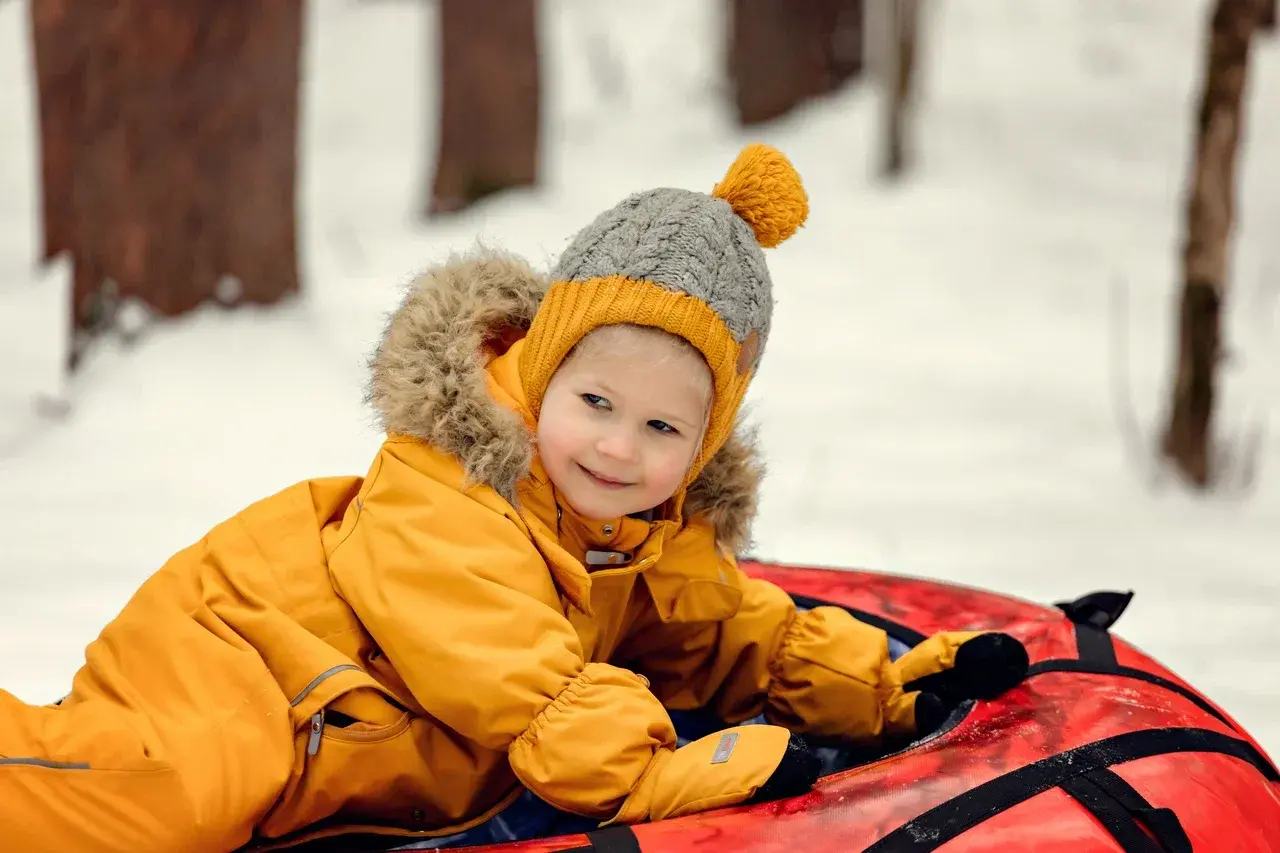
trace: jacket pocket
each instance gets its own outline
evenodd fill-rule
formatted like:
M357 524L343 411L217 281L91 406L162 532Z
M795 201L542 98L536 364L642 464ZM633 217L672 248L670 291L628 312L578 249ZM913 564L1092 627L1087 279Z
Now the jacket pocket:
M727 582L705 579L694 579L683 585L675 595L670 606L670 621L683 622L719 622L727 620L736 615L741 603L743 595L741 589Z
M284 791L259 826L259 835L272 839L339 814L359 822L409 824L415 813L425 814L416 801L424 798L428 771L413 745L410 714L366 672L353 664L341 664L320 673L292 699L290 712L293 719L295 754L294 767ZM416 787L405 788L404 780L417 778Z
M703 535L691 528L689 532L676 537L667 543L662 559L641 575L650 593L660 619L664 622L696 623L701 622L721 622L732 618L737 614L743 598L742 577L732 562L720 558L710 533Z
M274 839L332 818L343 824L426 830L452 827L492 804L510 788L509 769L504 775L505 754L484 750L457 737L430 718L413 715L396 701L393 695L360 667L345 663L318 674L291 702L295 736L295 763L282 795L259 825L259 836Z

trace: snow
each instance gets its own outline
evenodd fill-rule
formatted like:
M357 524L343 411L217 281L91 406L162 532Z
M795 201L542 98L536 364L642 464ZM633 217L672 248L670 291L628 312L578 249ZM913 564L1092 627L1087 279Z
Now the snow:
M26 3L0 4L0 421L0 685L33 702L62 695L89 641L167 556L245 504L304 477L365 470L381 438L361 400L365 357L413 271L482 239L546 263L593 214L634 190L664 184L708 189L747 140L778 144L800 168L813 199L809 226L770 256L778 300L773 337L750 399L772 465L756 535L762 557L928 575L1050 602L1100 588L1134 588L1138 595L1117 630L1228 708L1275 754L1280 748L1280 495L1280 439L1264 430L1280 413L1280 337L1276 330L1280 167L1280 114L1280 55L1275 39L1256 42L1248 95L1228 331L1232 352L1220 430L1236 449L1259 428L1262 465L1253 484L1206 497L1188 494L1150 462L1168 391L1184 186L1207 0L975 0L929 5L918 168L897 188L874 178L878 100L868 85L853 86L762 129L736 129L723 99L720 0L544 0L547 86L544 184L429 225L416 218L434 144L433 4L332 2L310 4L302 158L305 297L273 310L208 310L148 331L135 347L103 346L70 383L61 378L66 267L33 268L39 242L34 100L26 39ZM65 394L72 407L66 417L37 417L33 400ZM600 48L613 50L615 88L591 83Z

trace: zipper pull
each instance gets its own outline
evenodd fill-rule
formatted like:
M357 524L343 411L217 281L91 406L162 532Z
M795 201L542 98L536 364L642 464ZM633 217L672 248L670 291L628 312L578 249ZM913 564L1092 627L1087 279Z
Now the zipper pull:
M319 749L324 725L324 709L322 708L311 717L310 726L310 733L307 748L307 754L313 756L317 754Z

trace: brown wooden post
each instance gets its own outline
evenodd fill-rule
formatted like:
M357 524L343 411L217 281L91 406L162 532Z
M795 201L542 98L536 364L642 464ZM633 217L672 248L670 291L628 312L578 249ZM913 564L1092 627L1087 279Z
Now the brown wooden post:
M439 137L434 176L425 209L429 215L460 210L484 197L506 189L534 185L538 176L540 128L540 82L536 0L439 0L441 78Z
M1169 419L1163 441L1163 452L1186 478L1201 488L1212 481L1210 456L1216 369L1221 357L1221 311L1227 287L1230 240L1234 222L1236 163L1250 42L1260 16L1260 0L1217 0L1211 21L1196 129L1195 153L1187 198L1183 255L1183 283L1179 315L1179 342Z
M69 251L74 267L72 329L85 330L101 323L103 282L111 280L120 298L137 297L162 316L180 315L212 297L223 275L241 281L240 301L270 303L298 290L294 205L303 0L186 0L176 3L123 0L83 3L66 0L32 0L32 31L40 115L45 258Z

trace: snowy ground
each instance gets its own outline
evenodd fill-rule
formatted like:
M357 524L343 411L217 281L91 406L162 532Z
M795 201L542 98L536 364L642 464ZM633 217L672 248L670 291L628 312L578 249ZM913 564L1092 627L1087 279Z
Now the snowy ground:
M305 476L364 470L380 439L361 403L364 358L403 282L417 268L481 237L545 262L593 214L632 190L662 184L710 188L744 141L766 139L793 156L813 196L810 225L771 257L779 302L769 352L751 398L773 466L757 536L762 556L938 576L1049 602L1100 587L1138 590L1119 632L1172 666L1239 717L1274 754L1280 742L1280 436L1262 438L1263 467L1252 492L1199 500L1152 476L1145 454L1166 397L1180 211L1205 0L964 0L930 5L921 167L903 188L883 188L870 178L877 104L868 89L854 88L761 131L734 129L722 104L714 38L720 0L548 1L546 185L428 227L412 220L433 143L432 4L332 2L311 4L304 151L305 299L276 311L208 312L154 331L132 351L101 351L67 389L75 409L64 422L36 421L32 396L57 389L65 271L32 272L36 244L34 118L22 2L0 7L0 384L0 684L35 702L61 696L89 640L165 557L244 504ZM1276 301L1261 284L1280 282L1280 158L1261 156L1280 147L1280 42L1259 43L1252 71L1230 322L1234 351L1222 428L1235 438L1280 415L1280 344ZM621 52L622 96L592 85L582 39L605 39Z

